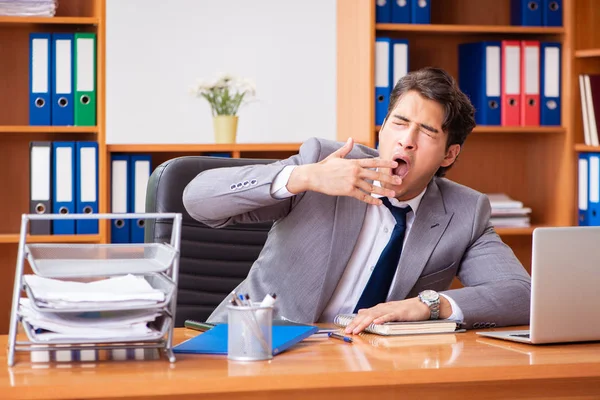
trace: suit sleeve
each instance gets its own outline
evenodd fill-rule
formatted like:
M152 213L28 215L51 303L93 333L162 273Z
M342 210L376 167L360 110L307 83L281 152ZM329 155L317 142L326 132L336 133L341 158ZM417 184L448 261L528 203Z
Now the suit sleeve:
M271 186L275 178L286 166L307 164L318 161L321 149L318 139L309 139L302 145L298 154L287 159L264 165L251 165L207 170L197 175L186 187L183 194L183 203L187 211L194 219L216 228L235 223L243 223L273 221L283 217L289 213L293 207L302 197L303 193L290 197L279 199L271 195Z
M464 314L464 325L469 328L485 327L492 325L500 326L524 325L529 324L531 284L530 277L510 248L500 238L494 230L489 221L491 210L489 202L485 196L480 196L477 205L473 228L473 241L464 254L458 273L458 278L465 287L443 292L456 302Z

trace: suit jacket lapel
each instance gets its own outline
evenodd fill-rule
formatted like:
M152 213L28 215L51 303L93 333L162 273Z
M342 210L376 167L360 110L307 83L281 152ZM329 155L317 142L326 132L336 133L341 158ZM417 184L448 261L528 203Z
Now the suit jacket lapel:
M452 217L453 213L446 212L441 194L435 180L432 180L420 204L408 237L404 246L398 268L397 278L391 294L393 299L404 299L418 280L430 256L440 239Z
M317 320L330 300L345 269L348 263L361 231L367 208L367 204L351 197L337 197L333 226L331 245L329 251L329 259L321 288L314 292L319 294L319 297L313 320Z

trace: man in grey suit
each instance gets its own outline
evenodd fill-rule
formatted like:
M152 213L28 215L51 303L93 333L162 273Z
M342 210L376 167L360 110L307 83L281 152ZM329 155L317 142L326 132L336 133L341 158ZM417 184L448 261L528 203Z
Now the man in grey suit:
M239 293L248 293L252 299L261 299L268 293L277 293L276 315L301 322L331 322L337 314L358 313L345 332L358 333L372 323L450 318L460 320L466 328L529 324L530 278L509 247L503 243L490 224L491 207L487 196L442 177L455 161L466 138L475 126L473 106L445 71L432 67L407 74L393 89L386 119L379 133L379 151L348 141L344 144L315 138L305 141L297 155L271 164L209 170L198 175L187 187L183 195L184 205L192 217L216 228L240 222L275 221L264 247L245 280L235 289ZM226 297L210 317L209 321L226 321ZM456 275L465 287L448 290Z

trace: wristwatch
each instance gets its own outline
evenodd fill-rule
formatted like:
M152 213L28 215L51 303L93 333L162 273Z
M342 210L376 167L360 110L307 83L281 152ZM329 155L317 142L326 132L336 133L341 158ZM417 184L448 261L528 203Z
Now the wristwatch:
M420 292L418 296L420 300L429 307L430 311L430 319L439 319L440 302L440 298L439 294L435 291L431 290L425 290Z

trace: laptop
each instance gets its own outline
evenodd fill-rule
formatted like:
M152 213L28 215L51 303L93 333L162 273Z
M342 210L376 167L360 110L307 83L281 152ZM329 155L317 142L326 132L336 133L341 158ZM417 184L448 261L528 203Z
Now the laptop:
M552 227L536 228L533 232L532 257L532 283L529 330L476 332L478 335L524 343L539 344L596 341L600 340L600 321L598 317L600 310L600 226L574 226L572 227Z

